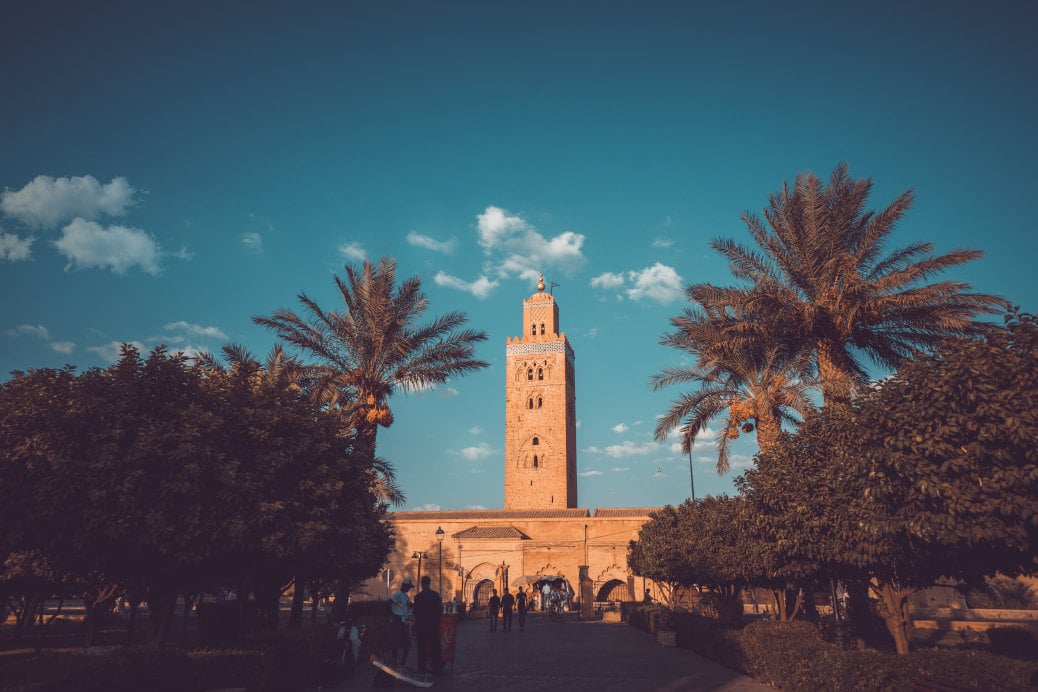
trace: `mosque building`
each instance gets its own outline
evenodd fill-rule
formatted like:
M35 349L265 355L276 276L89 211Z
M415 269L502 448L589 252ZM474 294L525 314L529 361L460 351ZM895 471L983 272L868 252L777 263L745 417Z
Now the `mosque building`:
M539 588L545 583L553 584L590 610L592 602L640 600L646 589L657 595L653 581L634 576L626 566L628 544L655 508L583 508L578 506L577 477L575 353L564 332L560 332L559 307L550 291L546 293L542 275L535 293L523 302L523 335L506 340L504 509L392 512L388 516L396 531L397 543L380 576L369 581L364 588L370 598L387 598L405 576L417 581L421 573L429 575L445 601L454 599L471 607L485 605L493 589Z

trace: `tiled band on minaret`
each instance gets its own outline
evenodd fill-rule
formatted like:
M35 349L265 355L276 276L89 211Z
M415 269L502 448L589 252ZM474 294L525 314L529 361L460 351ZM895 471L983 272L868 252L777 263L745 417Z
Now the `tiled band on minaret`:
M506 344L505 471L504 508L508 510L577 508L575 388L574 353L564 333L559 332L559 309L551 293L546 293L542 275L536 293L523 303L523 336L508 339Z

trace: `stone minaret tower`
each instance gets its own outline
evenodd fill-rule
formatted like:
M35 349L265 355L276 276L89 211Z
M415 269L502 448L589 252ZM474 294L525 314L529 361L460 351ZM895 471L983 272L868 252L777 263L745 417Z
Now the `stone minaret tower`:
M544 292L545 285L541 274L536 293L523 303L523 336L508 339L506 345L505 510L577 508L575 388L574 353L564 334L559 331L559 311L552 294Z

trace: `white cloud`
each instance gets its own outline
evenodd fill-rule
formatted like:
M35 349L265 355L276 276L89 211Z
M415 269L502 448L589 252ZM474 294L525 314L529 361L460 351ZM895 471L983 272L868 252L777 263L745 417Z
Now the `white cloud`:
M50 348L57 353L70 354L74 352L76 343L67 341L56 341L50 343Z
M625 292L631 300L639 300L643 298L650 298L662 304L670 303L682 297L683 293L682 279L673 268L658 262L651 267L638 271L628 271L628 276L635 286Z
M621 458L633 456L644 456L659 451L659 446L653 442L641 442L626 441L617 445L609 445L603 449L596 446L592 446L585 449L584 452L595 454L604 454L613 458Z
M348 259L356 261L364 261L367 257L367 252L358 242L349 242L339 246L338 250L339 254Z
M591 470L587 471L578 473L579 476L583 477L598 476L602 476L604 472L597 470Z
M228 340L227 335L217 327L213 326L205 327L181 320L175 322L167 323L163 328L169 330L186 332L191 335L221 340Z
M586 337L593 339L593 338L597 337L599 331L597 327L591 327L586 333Z
M621 433L625 432L629 429L628 426L622 423L612 426L611 430L616 433Z
M630 471L630 467L613 467L611 470L614 472L628 472Z
M662 238L656 238L652 243L652 247L657 248L669 248L673 246L674 242L672 239Z
M586 236L569 230L548 239L518 215L509 215L506 210L489 205L484 212L477 217L479 243L487 255L492 257L489 265L503 278L517 276L522 279L531 281L536 280L538 273L546 268L555 267L568 274L580 268L586 262L581 250Z
M484 442L477 445L464 448L460 451L460 455L466 459L472 461L477 461L490 457L493 451L489 444Z
M452 253L456 245L456 241L452 239L445 241L438 241L428 236L418 233L415 231L411 231L406 235L406 240L408 244L437 252L448 254Z
M422 505L415 508L414 511L440 511L441 509L440 505L432 503L429 503Z
M480 435L483 431L481 427L477 426L474 426L468 429L468 433L474 436Z
M18 261L27 260L31 255L31 247L35 239L30 236L23 239L17 235L8 233L0 233L0 259L5 259L11 261Z
M70 260L69 267L92 268L109 268L117 274L122 274L135 265L150 274L158 274L160 270L158 263L159 249L154 239L142 230L120 226L103 227L97 223L77 217L63 229L62 237L53 243L60 253Z
M33 325L23 324L6 331L7 336L16 337L24 335L32 335L44 340L50 340L49 330L42 325Z
M442 271L438 271L434 278L434 282L438 285L468 292L480 299L485 299L500 283L496 280L490 280L485 276L480 276L475 282L467 282L462 279L448 274Z
M136 348L142 354L148 353L149 349L144 344L138 341L127 342L115 341L109 343L97 346L87 347L87 351L93 352L97 354L103 359L111 363L115 362L120 358L122 343L128 343Z
M623 274L610 272L606 272L591 279L590 286L594 288L612 289L623 285L625 280Z
M507 237L527 227L527 223L518 216L511 216L504 210L495 206L488 206L484 212L477 217L479 236L479 244L488 250L494 247Z
M460 394L458 390L452 387L437 388L438 393L442 396L451 398L456 397Z
M263 252L263 240L261 234L257 232L247 232L240 235L240 240L243 246L250 251L258 253Z
M467 505L465 508L469 510L484 510L488 509L484 506L477 504L475 505Z
M733 471L751 468L753 465L753 459L751 456L740 454L731 454L729 459L730 467Z
M39 175L19 191L4 190L0 195L0 208L7 215L18 219L34 228L55 228L61 223L77 217L90 220L95 219L102 215L122 216L133 203L135 191L124 177L113 178L111 182L103 185L91 175L59 178Z

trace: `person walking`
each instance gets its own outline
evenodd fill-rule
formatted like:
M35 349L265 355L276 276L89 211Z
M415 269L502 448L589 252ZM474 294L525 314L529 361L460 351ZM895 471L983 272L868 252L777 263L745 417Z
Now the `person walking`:
M428 575L421 577L421 591L415 596L413 607L414 620L417 643L417 671L422 672L430 672L429 666L431 662L431 671L438 675L442 673L443 662L439 644L439 621L442 610L442 600L440 594L436 591L431 589L431 581Z
M501 600L503 633L509 633L512 625L513 611L515 603L515 599L509 591L508 587L505 585L504 594Z
M402 582L400 587L390 598L391 611L390 632L391 660L394 664L405 665L410 647L410 638L405 625L411 619L413 607L408 592L414 587L411 578L405 578ZM398 659L398 650L400 654Z
M549 612L551 602L552 590L550 582L545 582L542 588L542 611Z
M488 602L488 615L490 619L490 632L497 632L497 618L501 602L496 589L492 589L492 595Z
M516 596L516 607L520 632L524 631L527 608L527 596L522 586L520 586L518 593Z

